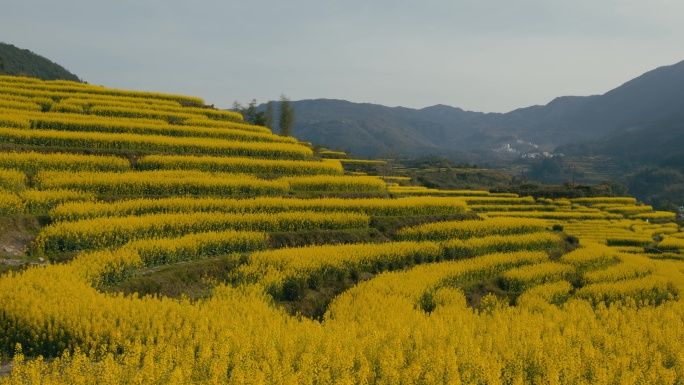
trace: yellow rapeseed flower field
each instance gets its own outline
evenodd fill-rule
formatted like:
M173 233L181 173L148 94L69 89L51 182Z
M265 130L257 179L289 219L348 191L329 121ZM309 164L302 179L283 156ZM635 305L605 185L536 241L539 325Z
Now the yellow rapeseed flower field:
M143 384L684 384L684 236L672 213L657 212L631 198L536 199L507 193L388 185L381 177L346 173L343 166L388 162L322 158L346 157L343 152L323 151L315 156L311 145L272 134L269 128L246 124L238 113L207 108L202 98L112 89L80 83L0 76L0 240L13 242L17 228L34 237L26 256L0 256L25 265L18 269L0 265L0 385ZM179 273L178 281L197 279L211 290L198 298L121 294L118 285L134 282L154 282L170 268ZM194 268L210 261L229 266L222 277L201 275ZM407 183L407 177L385 177L387 181Z

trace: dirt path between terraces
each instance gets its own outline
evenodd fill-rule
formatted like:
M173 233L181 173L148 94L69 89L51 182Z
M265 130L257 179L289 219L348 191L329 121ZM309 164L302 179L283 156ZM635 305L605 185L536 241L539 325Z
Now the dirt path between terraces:
M0 219L0 257L5 257L11 260L21 258L26 256L25 252L27 248L34 239L39 227L38 221L34 218L30 217L22 217L20 218L4 218Z
M12 367L12 363L11 362L8 362L0 364L0 378L3 377L8 376L11 372Z

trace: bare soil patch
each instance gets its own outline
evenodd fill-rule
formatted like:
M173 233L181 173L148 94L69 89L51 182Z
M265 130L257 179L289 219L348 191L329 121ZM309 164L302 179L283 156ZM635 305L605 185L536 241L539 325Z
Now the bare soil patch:
M11 362L8 362L4 363L0 363L0 378L2 377L9 376L9 375L11 372L12 367L12 363Z
M40 226L38 219L34 217L5 217L0 220L0 257L13 259L25 257L28 246L35 238Z

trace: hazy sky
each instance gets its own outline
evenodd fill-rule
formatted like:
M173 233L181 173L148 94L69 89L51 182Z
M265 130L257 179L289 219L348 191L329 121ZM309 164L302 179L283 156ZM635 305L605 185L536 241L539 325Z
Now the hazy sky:
M246 103L250 100L267 101L285 93L293 100L328 98L418 108L441 103L475 111L501 112L536 104L546 104L556 96L601 94L651 69L684 60L684 0L543 0L362 1L304 0L272 1L82 0L19 0L2 2L0 17L0 40L32 51L59 63L89 83L119 88L187 94L204 98L206 102L227 109L235 99Z

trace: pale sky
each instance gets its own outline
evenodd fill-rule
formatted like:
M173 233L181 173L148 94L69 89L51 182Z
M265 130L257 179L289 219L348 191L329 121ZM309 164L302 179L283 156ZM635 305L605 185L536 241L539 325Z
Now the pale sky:
M502 112L551 101L555 96L601 94L649 70L684 60L684 0L526 0L376 1L292 0L214 1L136 0L103 1L95 0L4 0L0 6L0 41L28 49L64 66L87 82L108 87L184 94L202 97L208 104L227 109L235 99L245 104L254 98L261 103L285 93L293 100L327 98L415 108L444 104L475 111Z

